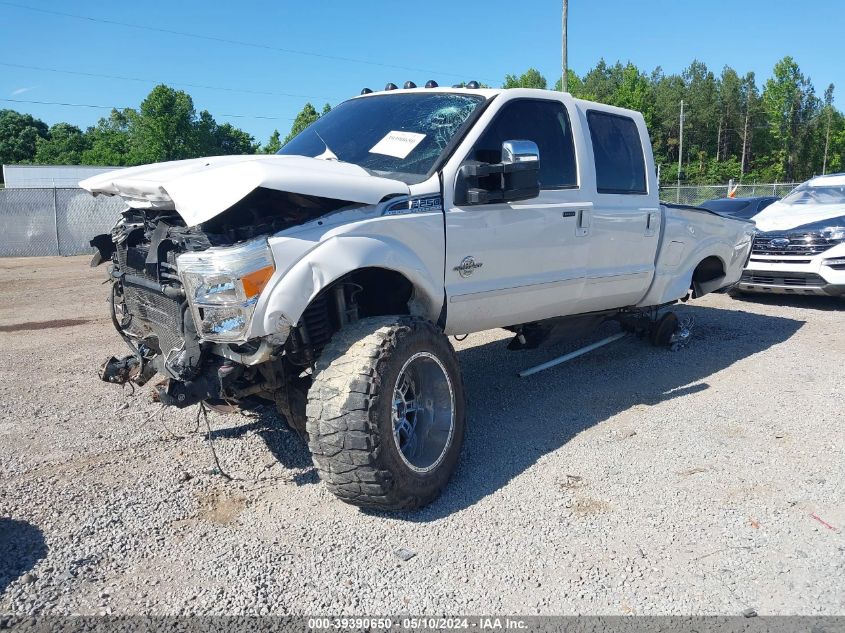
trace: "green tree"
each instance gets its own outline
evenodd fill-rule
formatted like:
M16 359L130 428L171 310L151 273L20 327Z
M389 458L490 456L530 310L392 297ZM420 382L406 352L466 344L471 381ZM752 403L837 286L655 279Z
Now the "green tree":
M35 163L46 165L74 165L81 164L83 154L88 147L89 140L78 127L67 123L57 123L50 128L47 138L38 137L36 147Z
M799 157L806 156L806 142L811 133L810 125L819 108L819 101L816 97L813 86L809 79L802 74L798 65L793 58L787 56L777 62L773 70L773 75L766 83L762 94L763 105L768 119L770 136L774 150L769 162L778 167L778 174L781 179L791 180L808 175L808 169L798 167Z
M567 91L572 95L576 97L582 97L583 90L582 81L572 69L567 69ZM558 91L562 91L562 79L558 78L554 86L554 90Z
M204 110L194 125L194 141L193 154L197 156L228 155L254 154L258 148L252 136L228 123L218 124L209 112Z
M42 138L47 138L49 132L48 127L44 122L29 115L6 109L0 111L0 164L6 163L29 162L35 158L37 147L37 139Z
M622 78L623 69L622 64L618 62L613 66L609 66L604 59L600 59L598 63L586 73L582 80L584 98L602 103L611 104Z
M82 154L81 163L87 165L123 166L129 164L130 130L134 121L137 117L137 112L132 109L117 110L113 109L108 118L101 118L96 126L88 128L85 134L88 147Z
M651 85L645 74L641 73L637 67L629 62L622 70L620 80L610 101L611 105L636 110L643 114L648 126L651 127L653 118L653 98Z
M320 115L311 103L307 102L301 111L297 115L292 126L290 131L283 141L283 145L287 143L319 118Z
M194 157L197 145L195 134L196 113L192 99L186 92L163 85L157 85L141 104L138 116L131 122L130 135L131 139L129 163L137 164L176 160Z
M682 74L685 85L684 172L689 181L702 184L706 182L707 158L716 155L718 118L718 88L715 76L702 61L694 60Z
M739 156L741 152L740 148L744 122L743 112L745 105L743 98L743 82L735 70L728 66L725 66L718 81L717 90L718 123L716 153L715 157L716 161L725 160L731 157Z
M279 130L275 129L273 133L270 137L268 141L262 148L263 153L268 154L274 154L280 150L282 146Z
M507 89L514 88L524 88L547 89L547 80L539 71L534 68L530 68L520 76L510 74L506 75L503 88Z

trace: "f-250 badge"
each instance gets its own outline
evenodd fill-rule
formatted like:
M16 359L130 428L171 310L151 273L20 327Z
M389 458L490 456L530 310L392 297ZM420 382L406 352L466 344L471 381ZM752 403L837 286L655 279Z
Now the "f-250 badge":
M459 265L453 268L461 277L465 278L471 276L475 269L482 267L484 263L476 262L472 256L468 256L463 259Z

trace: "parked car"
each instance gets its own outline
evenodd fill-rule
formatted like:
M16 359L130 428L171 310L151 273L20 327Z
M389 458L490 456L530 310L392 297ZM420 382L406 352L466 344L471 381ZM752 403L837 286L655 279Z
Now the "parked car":
M777 196L765 196L761 197L731 198L720 198L706 201L697 206L723 215L745 219L750 219L759 213L764 209L779 199Z
M104 363L103 380L142 384L158 373L168 379L156 387L160 402L178 407L201 403L249 408L272 402L307 438L319 475L335 495L352 504L390 509L413 508L431 501L446 483L460 456L466 413L460 365L447 336L503 327L515 333L510 349L534 347L558 332L610 319L653 325L658 308L737 283L750 250L754 225L699 209L660 205L650 141L642 114L545 90L468 88L390 90L358 96L332 109L273 155L213 157L130 168L81 182L93 194L121 195L129 206L110 234L95 237L96 261L110 261L112 320L133 353Z
M845 295L845 173L814 178L800 185L780 201L774 203L753 218L759 232L755 237L750 259L738 286L740 291L788 294Z

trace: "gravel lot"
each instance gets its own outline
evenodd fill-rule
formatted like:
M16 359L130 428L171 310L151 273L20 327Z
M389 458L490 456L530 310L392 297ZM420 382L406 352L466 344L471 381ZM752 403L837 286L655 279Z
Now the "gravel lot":
M0 478L0 613L301 614L489 613L736 614L752 606L761 614L845 614L845 439L843 405L845 389L845 301L712 296L678 310L696 317L691 346L674 354L628 338L571 363L520 381L514 373L565 351L567 346L521 353L506 352L504 331L472 335L458 346L470 402L469 429L462 465L441 499L422 511L405 515L369 514L335 500L319 483L304 444L270 410L253 417L210 414L221 465L237 479L228 483L215 473L207 440L194 430L195 409L167 413L165 430L145 389L131 395L97 380L94 370L106 356L125 352L107 317L104 271L87 269L87 258L0 259ZM417 555L404 562L394 551L403 546Z

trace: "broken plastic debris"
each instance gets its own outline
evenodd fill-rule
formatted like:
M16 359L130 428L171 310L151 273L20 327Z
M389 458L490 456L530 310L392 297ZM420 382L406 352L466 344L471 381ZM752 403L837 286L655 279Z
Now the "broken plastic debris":
M838 533L841 531L839 529L822 519L814 513L811 513L810 516L815 520L821 524L828 529Z
M394 550L394 554L402 560L407 561L416 556L416 552L410 549L403 547L401 547Z

